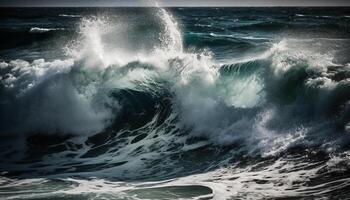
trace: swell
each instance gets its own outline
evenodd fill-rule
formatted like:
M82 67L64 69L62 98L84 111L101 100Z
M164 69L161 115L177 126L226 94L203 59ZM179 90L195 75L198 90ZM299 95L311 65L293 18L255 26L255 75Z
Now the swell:
M211 33L209 34L201 34L191 33L186 35L184 39L185 39L186 43L189 46L194 46L198 48L202 48L209 47L214 48L226 46L232 47L233 46L236 48L247 49L252 48L257 46L257 45L256 41L252 41L246 38L240 38L239 36L229 35L219 35ZM261 42L266 42L271 41L268 39L262 39Z
M333 22L323 23L313 23L315 24L309 23L292 23L270 22L263 22L265 21L251 24L247 24L237 25L233 27L229 28L229 30L236 31L242 30L251 31L275 31L288 30L293 30L297 31L298 30L302 31L309 30L325 30L340 31L344 31L345 29L348 25L347 24L331 23Z
M44 57L50 59L56 59L62 56L62 41L70 40L77 35L76 31L68 29L58 28L42 28L35 29L28 27L23 28L0 28L0 52L2 56L1 59L8 61L14 60L19 58L31 61L35 59L39 59ZM55 45L57 52L53 56L52 49Z

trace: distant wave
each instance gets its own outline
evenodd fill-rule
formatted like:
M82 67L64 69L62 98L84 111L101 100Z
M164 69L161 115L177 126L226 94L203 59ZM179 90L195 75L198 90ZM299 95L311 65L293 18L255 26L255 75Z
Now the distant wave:
M295 14L296 17L307 17L322 18L337 18L340 16L336 16L324 15L315 15L301 14ZM345 15L344 17L346 17Z
M212 27L212 24L194 24L194 26L201 27Z
M78 18L83 17L81 15L77 15L67 14L59 14L60 17L67 17L74 18Z
M29 32L32 33L43 33L51 31L60 30L65 30L62 28L46 28L35 27L31 28Z
M271 40L270 38L262 37L246 36L241 36L230 34L222 34L210 33L209 35L212 37L218 37L233 38L237 39L252 40Z

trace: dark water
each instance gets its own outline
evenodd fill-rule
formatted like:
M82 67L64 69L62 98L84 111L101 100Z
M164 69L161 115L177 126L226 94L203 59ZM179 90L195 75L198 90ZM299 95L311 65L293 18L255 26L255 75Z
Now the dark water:
M350 8L174 8L170 9L146 8L0 8L0 191L0 199L348 199L350 191Z

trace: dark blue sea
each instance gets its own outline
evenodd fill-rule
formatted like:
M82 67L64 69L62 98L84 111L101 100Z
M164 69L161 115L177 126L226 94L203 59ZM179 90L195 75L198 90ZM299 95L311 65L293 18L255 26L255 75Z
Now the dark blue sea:
M0 8L0 199L62 200L67 199L152 199L216 199L220 200L233 199L350 199L350 8L333 7L329 8L156 8Z

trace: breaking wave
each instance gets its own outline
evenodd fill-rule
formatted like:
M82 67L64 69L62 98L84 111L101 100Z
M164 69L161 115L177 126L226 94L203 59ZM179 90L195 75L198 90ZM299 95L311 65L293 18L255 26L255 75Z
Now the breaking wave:
M247 197L254 191L261 191L255 198L271 195L276 197L327 193L323 189L328 184L332 184L329 191L349 186L349 179L340 179L334 182L303 186L303 181L310 179L323 170L332 170L332 164L347 163L348 158L346 148L349 143L350 123L350 64L337 62L332 52L322 53L304 40L286 38L273 42L268 50L260 54L240 59L221 62L214 59L213 53L206 49L194 50L184 47L181 32L174 18L163 9L158 9L157 14L149 19L158 34L141 35L139 24L111 20L105 16L82 18L79 28L79 37L65 46L66 59L25 61L20 59L1 62L0 134L6 136L18 135L26 138L26 144L15 142L17 150L32 148L28 151L29 156L20 157L24 163L13 162L0 167L7 174L17 174L26 178L28 169L35 178L43 175L62 179L62 184L71 184L77 186L60 192L70 195L84 191L115 191L117 187L123 192L138 188L167 188L182 185L189 186L202 185L198 189L210 197L227 198L233 195ZM153 183L131 184L121 187L122 183L105 181L101 179L87 180L76 178L61 178L70 176L95 177L116 180L156 180L169 178L169 181ZM47 140L47 153L40 154L36 150L37 138ZM7 186L21 187L22 182L4 178ZM30 179L30 184L34 185L53 180ZM330 158L327 162L319 162L320 151ZM53 29L32 28L30 32L45 32ZM9 146L0 156L8 155L15 148ZM259 24L251 26L260 28L280 25ZM310 156L294 159L298 151ZM31 164L36 159L40 164ZM292 178L283 179L286 174Z

